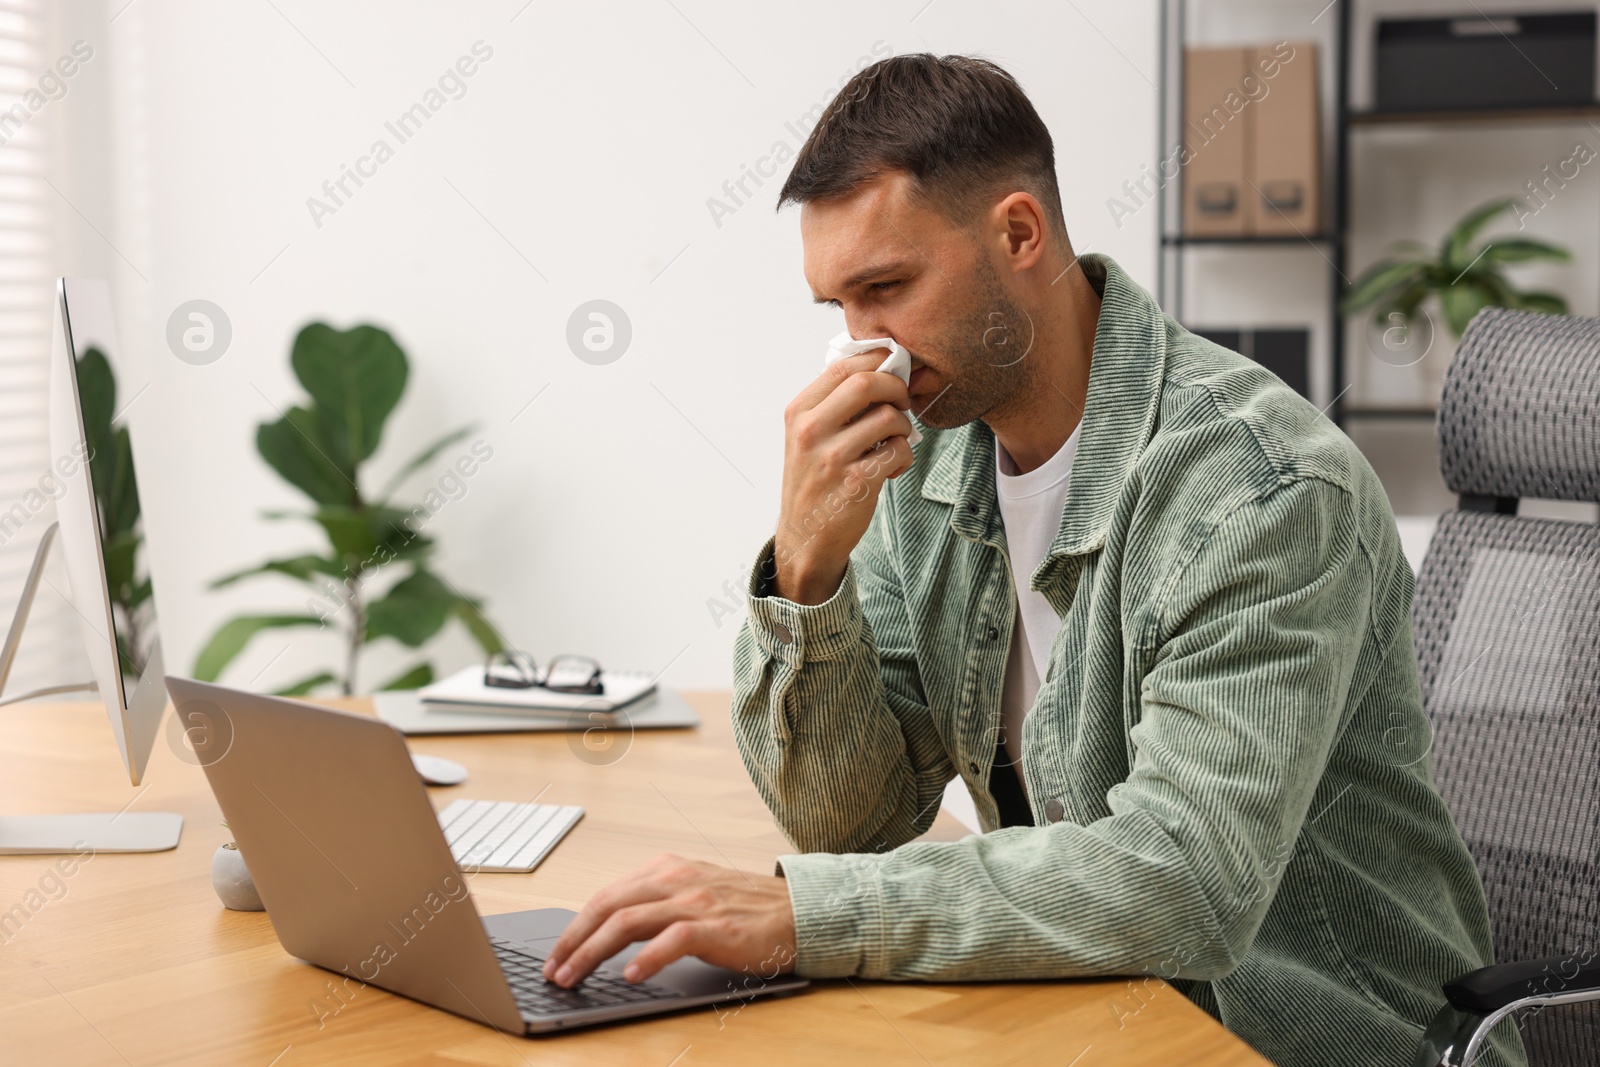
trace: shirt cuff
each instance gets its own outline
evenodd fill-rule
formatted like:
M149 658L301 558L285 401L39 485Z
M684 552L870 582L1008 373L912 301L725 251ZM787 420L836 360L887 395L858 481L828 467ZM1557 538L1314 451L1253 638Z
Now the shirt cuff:
M856 976L866 972L869 952L885 945L884 908L878 865L880 857L862 854L805 853L778 856L777 865L788 884L796 935L795 974L816 978Z
M839 658L857 643L862 631L862 615L856 591L853 561L849 561L838 588L828 600L818 605L803 605L775 595L768 595L771 577L775 574L774 554L775 536L767 540L753 565L747 582L748 620L751 632L757 644L768 656L797 669L803 662Z

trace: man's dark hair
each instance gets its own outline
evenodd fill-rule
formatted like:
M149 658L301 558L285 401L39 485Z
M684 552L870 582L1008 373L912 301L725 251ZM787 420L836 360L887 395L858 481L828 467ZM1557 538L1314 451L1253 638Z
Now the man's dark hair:
M920 53L889 57L859 72L829 103L798 155L780 193L777 206L839 198L889 171L903 170L911 174L916 197L961 227L969 224L1004 195L1021 190L1032 194L1043 206L1052 227L1064 238L1066 231L1054 166L1053 141L1047 128L1014 77L994 63L971 56Z

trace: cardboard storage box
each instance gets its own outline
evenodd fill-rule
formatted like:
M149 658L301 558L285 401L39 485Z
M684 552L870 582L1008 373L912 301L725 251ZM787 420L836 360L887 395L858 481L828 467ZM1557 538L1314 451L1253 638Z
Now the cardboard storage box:
M1253 233L1264 235L1314 235L1322 231L1320 114L1318 104L1317 46L1310 42L1293 42L1293 59L1278 64L1276 75L1266 83L1271 91L1251 108L1248 138L1250 142L1249 183L1254 198ZM1251 56L1257 67L1273 54L1270 49L1254 48Z
M1185 53L1184 96L1183 234L1193 237L1245 237L1257 235L1316 235L1322 231L1321 142L1316 44L1309 42L1279 42L1272 45L1190 49Z
M1245 119L1249 106L1237 111L1230 109L1230 93L1235 101L1242 99L1240 86L1249 58L1248 48L1191 48L1185 55L1184 88L1185 142L1188 160L1183 167L1183 233L1192 236L1242 236L1247 233L1250 199L1243 180L1248 147Z

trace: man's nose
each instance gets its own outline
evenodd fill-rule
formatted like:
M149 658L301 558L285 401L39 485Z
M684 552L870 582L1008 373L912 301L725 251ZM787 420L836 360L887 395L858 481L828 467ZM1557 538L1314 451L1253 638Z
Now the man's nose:
M863 339L894 336L891 330L881 322L859 318L853 319L847 315L847 329L853 339Z

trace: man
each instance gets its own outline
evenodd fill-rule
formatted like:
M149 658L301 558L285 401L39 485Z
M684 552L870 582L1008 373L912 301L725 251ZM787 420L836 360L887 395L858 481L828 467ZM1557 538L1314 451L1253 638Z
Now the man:
M751 971L943 981L1158 974L1279 1065L1409 1064L1445 981L1492 961L1486 906L1473 864L1431 780L1409 615L1414 585L1382 487L1356 447L1311 405L1258 365L1183 331L1107 256L1074 256L1062 219L1050 134L1011 76L983 60L922 55L890 58L862 72L832 103L798 156L779 203L800 202L806 276L818 300L841 307L853 338L893 337L912 353L910 386L877 368L883 349L833 363L789 405L779 526L751 569L748 616L736 646L735 732L750 775L796 850L767 878L666 857L595 896L553 952L549 975L570 984L630 941L654 938L634 963L641 978L683 953ZM985 832L956 842L920 842L953 776L972 792ZM1483 1064L1524 1062L1514 1029L1506 1025ZM913 451L911 414L927 433Z

